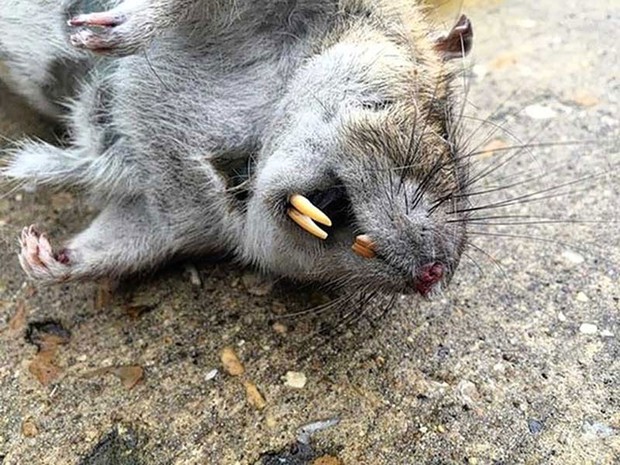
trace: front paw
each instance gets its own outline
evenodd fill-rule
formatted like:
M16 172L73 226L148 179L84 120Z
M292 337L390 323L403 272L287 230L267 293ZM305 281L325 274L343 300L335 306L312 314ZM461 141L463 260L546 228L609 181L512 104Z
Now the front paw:
M23 270L33 279L46 282L60 282L68 280L71 274L71 264L67 252L55 253L46 235L39 232L34 225L22 230L21 236L19 241L21 248L18 257Z

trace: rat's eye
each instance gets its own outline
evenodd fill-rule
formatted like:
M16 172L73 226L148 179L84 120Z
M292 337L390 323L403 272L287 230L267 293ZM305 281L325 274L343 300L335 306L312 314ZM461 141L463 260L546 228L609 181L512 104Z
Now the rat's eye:
M307 197L297 194L290 196L289 201L289 206L287 213L292 220L309 233L321 239L327 239L328 233L316 223L332 228L347 227L353 225L353 215L350 201L344 186L339 185L325 190L319 190L311 192Z
M378 99L376 100L368 100L361 103L362 107L367 110L374 111L380 111L385 110L391 106L395 103L391 100L387 99L380 100L382 99Z

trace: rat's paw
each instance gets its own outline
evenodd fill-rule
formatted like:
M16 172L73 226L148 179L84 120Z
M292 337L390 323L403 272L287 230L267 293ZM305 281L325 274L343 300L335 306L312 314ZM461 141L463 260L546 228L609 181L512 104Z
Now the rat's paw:
M117 8L109 11L79 15L69 20L69 26L91 28L93 29L81 29L70 35L70 43L76 48L89 50L95 53L104 55L125 56L135 53L143 47L152 35L153 25L145 12L135 11L124 11Z
M22 249L18 255L20 263L25 272L32 278L40 281L53 282L66 281L70 276L71 269L68 256L64 253L54 254L52 247L46 235L39 232L34 225L23 229L19 242Z

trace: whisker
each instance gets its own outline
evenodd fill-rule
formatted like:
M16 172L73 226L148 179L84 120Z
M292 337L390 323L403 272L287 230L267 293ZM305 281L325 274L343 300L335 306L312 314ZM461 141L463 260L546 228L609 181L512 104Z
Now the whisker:
M608 173L599 173L593 175L587 176L551 187L522 195L490 204L479 206L475 206L450 212L450 214L463 213L476 211L495 208L501 208L509 206L523 204L535 201L544 200L573 194L586 191L588 189L575 190L568 192L562 192L547 196L534 197L581 183L587 180L596 179L608 175ZM470 197L466 194L455 194L455 197Z
M484 271L481 265L471 256L465 252L462 252L462 255L474 264L474 265L478 270L480 274L480 276L485 276Z
M482 254L490 260L492 264L496 267L501 274L505 282L509 282L508 275L497 259L480 247L470 241L467 241L466 245L473 248L473 249Z
M512 234L488 232L476 231L469 231L468 235L491 237L514 239L524 240L528 240L556 245L560 245L569 248L588 254L592 252L592 250L583 247L570 242L562 241L555 239L551 239L547 237L534 236L530 235ZM613 261L600 254L597 258L608 263L614 263ZM591 247L596 248L596 247L590 244Z

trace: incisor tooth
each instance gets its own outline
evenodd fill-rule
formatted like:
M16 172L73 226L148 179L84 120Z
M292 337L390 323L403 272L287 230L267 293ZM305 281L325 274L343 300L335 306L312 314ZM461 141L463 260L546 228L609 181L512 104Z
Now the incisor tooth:
M364 258L371 259L376 256L375 245L371 238L367 235L361 235L356 237L352 249L354 252Z
M311 218L305 215L294 208L290 208L287 213L289 217L303 229L309 233L321 239L325 240L329 235L319 227L314 222Z
M375 257L376 253L372 250L365 247L357 243L353 243L352 250L358 255L362 257L367 259L371 259Z
M300 212L315 221L327 226L332 226L332 222L328 216L318 208L311 203L307 198L299 194L295 194L290 197L289 201L293 207L294 207Z
M365 247L370 249L374 249L375 245L372 239L367 235L360 235L355 238L355 242Z

